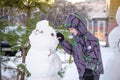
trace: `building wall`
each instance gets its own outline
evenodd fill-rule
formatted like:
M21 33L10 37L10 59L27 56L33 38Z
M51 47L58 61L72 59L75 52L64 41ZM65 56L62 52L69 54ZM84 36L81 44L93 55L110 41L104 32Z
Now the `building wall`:
M117 26L115 17L116 15L117 10L120 5L120 0L107 0L108 8L108 17L109 21L108 22L108 33L110 33L113 28Z

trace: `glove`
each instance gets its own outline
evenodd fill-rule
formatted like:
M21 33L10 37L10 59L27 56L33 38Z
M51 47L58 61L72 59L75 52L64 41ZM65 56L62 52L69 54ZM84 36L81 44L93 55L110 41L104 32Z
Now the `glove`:
M94 80L93 70L86 68L83 76L84 80Z
M58 32L57 35L57 37L60 43L61 42L64 40L64 35L62 33Z

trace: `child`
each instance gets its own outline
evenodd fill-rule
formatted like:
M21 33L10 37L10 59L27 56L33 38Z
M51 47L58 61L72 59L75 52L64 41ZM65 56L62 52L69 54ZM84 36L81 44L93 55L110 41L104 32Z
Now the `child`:
M71 33L73 34L72 44L71 44L67 41L64 39L63 33L62 35L59 31L59 33L57 33L58 41L59 39L60 44L65 51L69 54L73 55L74 61L77 67L77 68L79 75L80 80L99 80L100 74L103 74L103 66L102 62L100 49L99 44L99 42L97 38L92 35L88 30L87 32L87 26L85 18L80 14L78 13L73 13L69 15L68 15L66 19L65 26L70 32Z

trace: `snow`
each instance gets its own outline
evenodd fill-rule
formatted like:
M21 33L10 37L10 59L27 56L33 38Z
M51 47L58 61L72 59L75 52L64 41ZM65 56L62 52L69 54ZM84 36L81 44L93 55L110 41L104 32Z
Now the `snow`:
M30 42L31 46L27 54L26 59L26 66L29 71L31 74L30 78L27 79L30 80L34 80L32 79L37 80L60 80L60 76L59 78L58 73L61 69L61 65L62 65L61 61L59 57L56 53L56 49L58 45L58 39L57 39L55 30L50 26L49 27L49 22L46 20L42 20L37 23L36 27L32 32L29 37Z
M66 67L65 73L62 79L60 80L79 80L78 74L75 63L74 62L70 64L67 63L70 55L66 54L66 52L62 49L58 49L56 53L57 54L59 55L61 60L63 60L61 61L65 63L62 64L62 68ZM101 50L103 62L103 64L104 68L108 60L112 58L113 53L113 49L112 49L109 47L102 47L101 45ZM9 72L2 71L2 75L10 77L12 75L10 74L9 73ZM12 64L9 65L13 64L13 61L8 62ZM101 75L101 78L103 75L105 74ZM40 63L38 62L37 62L38 64ZM32 61L31 63L33 63Z
M75 63L73 62L72 64L68 64L66 65L67 67L66 71L62 80L79 80L78 72L77 71ZM104 68L108 60L112 57L113 53L113 50L109 47L102 47L101 45L101 50L103 62L103 64ZM101 76L103 76L102 74ZM101 78L101 80L102 80L102 79Z
M120 26L120 7L119 7L116 14L116 20L118 25Z
M107 18L107 14L105 13L91 13L92 16L93 14L92 19L97 18Z
M120 7L119 7L116 15L116 19L118 26L112 30L110 34L109 35L109 41L110 47L102 47L101 45L101 51L103 63L104 70L104 74L101 75L100 80L120 80L120 72L119 68L120 64L119 58L120 60L120 32L119 34L120 28L120 17L119 19L120 15ZM79 80L78 77L78 76L75 65L74 66L74 62L73 64L69 65L69 69L68 67L65 74L65 76L62 80ZM72 75L72 79L71 78Z
M3 56L2 58L4 62L2 62L1 66L2 68L1 69L2 77L4 77L6 78L2 80L7 80L14 79L15 78L17 74L16 75L16 70L14 69L16 69L18 64L21 63L22 59L21 57L9 57ZM5 67L8 68L8 69L5 69ZM19 52L18 51L18 53L19 53ZM9 68L10 68L11 69L9 69ZM13 68L13 69L12 70L12 68Z
M67 64L67 69L62 80L79 80L79 76L77 70L75 63L71 63L73 64Z
M49 26L49 22L45 20L41 21L43 22L38 22L37 26L36 24L36 29L34 29L29 37L31 47L26 58L26 66L31 73L32 75L31 77L26 80L60 80L60 77L57 74L58 70L59 72L61 68L61 63L62 65L63 70L64 68L65 73L63 73L63 77L61 80L79 80L79 78L75 63L68 64L68 62L70 55L69 55L62 49L56 49L58 45L58 40L57 40L55 31ZM120 60L120 32L119 34L120 28L120 18L117 18L120 14L120 6L117 12L116 17L117 23L118 21L118 26L112 30L109 36L109 39L110 47L104 47L102 46L106 43L101 42L101 48L100 46L101 51L102 59L103 60L104 74L102 74L100 80L120 80L120 72L119 68L120 64L119 58ZM21 59L19 59L15 61L15 57L11 57L10 59L5 65L14 67L15 68L20 62L21 64ZM8 70L6 72L4 69L2 64L2 76L6 76L8 78L13 78L10 76L14 76L17 75L13 72ZM19 52L18 54L15 56L19 56ZM62 64L61 62L62 60ZM42 77L43 76L45 77Z
M116 19L118 26L113 29L109 35L109 42L110 46L113 50L113 53L109 60L106 62L105 69L105 73L102 77L103 80L120 80L120 70L118 70L120 65L120 60L119 62L120 56L120 32L119 34L120 28L120 17L119 19L120 13L120 7L119 7L117 12L116 15Z

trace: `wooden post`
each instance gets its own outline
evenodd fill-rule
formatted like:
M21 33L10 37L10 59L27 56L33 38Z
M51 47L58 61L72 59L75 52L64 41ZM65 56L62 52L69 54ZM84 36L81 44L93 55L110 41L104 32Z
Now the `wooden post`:
M108 24L108 19L107 17L106 23L106 27L105 31L106 29L105 33L106 31L105 35L106 39L106 43L105 47L108 47L109 46L108 37L108 26L109 22Z
M94 29L95 31L94 26L94 20L92 20L92 33L94 36L95 32Z

